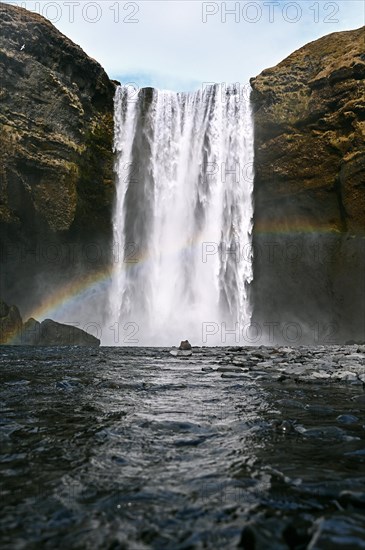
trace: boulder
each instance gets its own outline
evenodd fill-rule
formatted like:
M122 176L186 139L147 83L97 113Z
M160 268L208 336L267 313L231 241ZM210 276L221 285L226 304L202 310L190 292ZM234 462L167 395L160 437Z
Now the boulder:
M192 347L188 340L184 340L186 341L181 341L179 348L179 350L191 350L192 348Z
M83 346L94 347L100 345L100 340L95 337L76 327L56 322L50 319L45 319L40 325L39 332L40 332L38 345L43 346Z
M193 352L190 344L187 339L186 341L181 341L179 349L178 347L173 346L169 353L174 356L177 357L184 357L191 356Z
M49 319L39 322L33 318L28 319L23 325L21 316L17 307L13 306L9 307L6 303L0 300L0 344L17 345L46 346L83 346L94 347L100 345L100 340L84 331L71 325L62 324Z

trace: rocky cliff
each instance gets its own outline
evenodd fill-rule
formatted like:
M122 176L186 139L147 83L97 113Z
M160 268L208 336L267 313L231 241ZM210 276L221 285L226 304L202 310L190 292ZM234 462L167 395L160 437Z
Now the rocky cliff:
M100 247L100 264L107 263L105 250L110 248L112 230L113 174L112 140L113 136L113 100L115 87L99 64L88 56L44 18L18 7L1 3L0 64L1 79L0 100L0 152L1 156L0 171L1 194L0 203L0 222L3 268L1 288L5 297L23 307L38 303L40 296L40 273L58 278L59 282L93 268L82 253L84 247L91 243ZM60 258L72 244L77 257L72 266L65 260L62 266L49 259L57 253ZM46 253L50 245L53 253Z
M365 191L365 61L363 28L357 30L330 34L301 48L275 67L263 71L258 77L251 79L255 127L254 246L255 254L253 295L254 317L262 326L277 323L277 329L282 336L284 326L293 323L290 330L304 332L313 339L321 331L320 343L329 339L364 338L365 311L364 280Z

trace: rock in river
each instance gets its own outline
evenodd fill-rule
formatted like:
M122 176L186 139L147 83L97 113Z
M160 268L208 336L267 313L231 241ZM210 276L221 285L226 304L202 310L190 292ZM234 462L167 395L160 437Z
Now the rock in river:
M192 349L191 345L188 340L184 340L186 341L181 341L179 348L174 347L170 350L170 354L174 356L188 356L192 355Z

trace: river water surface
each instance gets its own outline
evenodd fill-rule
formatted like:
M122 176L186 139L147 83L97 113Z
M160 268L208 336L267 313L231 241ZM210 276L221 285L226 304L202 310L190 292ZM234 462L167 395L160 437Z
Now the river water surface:
M265 376L254 370L244 373L215 371L230 356L227 348L201 348L188 358L172 357L165 348L39 348L1 347L1 494L1 548L173 549L212 548L281 549L365 549L365 446L364 393L362 385L349 383L301 383L292 378Z

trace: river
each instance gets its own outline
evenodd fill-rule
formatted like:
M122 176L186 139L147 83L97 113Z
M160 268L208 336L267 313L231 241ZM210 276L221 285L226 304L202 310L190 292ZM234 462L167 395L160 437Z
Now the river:
M191 357L174 357L162 348L51 348L1 347L1 476L2 510L1 516L2 548L163 549L219 548L272 549L365 549L365 444L364 393L362 384L347 382L331 383L321 379L304 382L292 377L268 375L263 368L229 369L236 351L225 348L198 348ZM241 351L248 364L253 366L272 356L280 363L280 349L248 348ZM295 357L316 357L315 347L291 351ZM328 357L334 350L322 348L322 355Z

